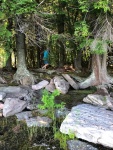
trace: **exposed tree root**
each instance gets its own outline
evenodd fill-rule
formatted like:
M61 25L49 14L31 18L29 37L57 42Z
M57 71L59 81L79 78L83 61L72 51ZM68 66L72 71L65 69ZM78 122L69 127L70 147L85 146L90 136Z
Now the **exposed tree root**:
M4 78L0 76L0 83L6 83L8 82L4 79L2 79Z
M20 67L19 67L13 77L13 81L15 81L20 84L25 85L30 85L34 84L35 78L26 68Z
M109 88L107 87L111 88L113 83L113 78L111 76L107 75L106 75L102 78L98 80L95 76L93 72L86 80L80 83L79 82L79 87L80 89L84 89L92 86L95 86L99 88L100 86L100 88L102 87Z

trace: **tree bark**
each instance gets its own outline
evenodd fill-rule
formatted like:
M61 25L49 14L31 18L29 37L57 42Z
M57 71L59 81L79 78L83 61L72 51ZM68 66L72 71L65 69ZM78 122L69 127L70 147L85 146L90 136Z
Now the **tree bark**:
M16 41L17 57L17 70L15 74L14 75L14 80L15 80L20 83L26 85L30 85L34 83L34 79L33 75L29 72L26 66L25 55L25 35L19 31L18 31L16 35Z
M60 45L59 48L59 67L63 67L65 63L65 49L63 44L61 40L62 39L58 40L58 44ZM57 17L57 22L58 30L58 34L64 33L64 22L65 14L58 14ZM60 8L60 3L59 6Z
M11 53L10 53L8 58L6 64L5 68L8 70L12 70L12 64Z
M77 51L77 55L74 61L74 66L76 70L81 70L82 69L81 62L82 58L81 60L82 54L81 50L79 51Z
M88 77L85 81L80 83L79 86L79 88L83 89L87 88L91 86L95 86L99 87L104 86L108 85L106 86L111 86L111 85L113 82L113 78L108 75L107 70L107 66L106 62L107 58L107 46L103 45L103 46L105 50L103 54L101 55L97 54L93 54L92 61L92 72L90 76L91 77Z
M12 62L11 53L13 52L9 52L9 56L7 60L5 68L8 70L12 70ZM11 32L13 24L12 18L9 18L8 20L8 24L7 29ZM9 49L10 49L14 46L13 45L11 41L10 39L9 45Z

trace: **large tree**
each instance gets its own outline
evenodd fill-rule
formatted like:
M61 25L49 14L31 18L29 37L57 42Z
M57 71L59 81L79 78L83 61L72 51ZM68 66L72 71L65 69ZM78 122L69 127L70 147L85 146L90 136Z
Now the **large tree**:
M18 1L14 0L10 1L6 0L1 2L1 7L2 17L3 15L6 16L2 19L3 23L5 19L5 23L6 22L11 19L13 22L13 30L8 33L15 35L15 41L17 57L17 70L14 76L14 80L19 81L19 83L23 84L33 84L35 79L34 78L32 74L28 71L26 64L26 58L25 54L26 46L26 38L28 42L29 43L33 45L36 44L38 45L40 43L36 42L35 33L33 32L32 31L36 30L33 28L35 30L31 30L31 31L29 34L30 28L31 27L33 27L33 19L30 20L29 18L32 18L33 14L37 14L38 17L38 11L37 13L38 8L42 3L44 1L39 2L35 0L22 0ZM35 21L35 23L38 22L39 24L39 19ZM3 34L3 31L2 32ZM7 40L7 37L6 38ZM25 82L26 80L26 83Z
M79 0L79 7L84 15L84 20L79 21L80 24L79 25L76 29L75 27L75 35L77 38L80 43L81 41L81 46L85 47L89 46L90 47L90 51L92 55L92 72L90 76L83 82L82 81L79 85L79 87L83 89L88 87L91 86L95 86L99 87L107 85L110 86L113 82L113 78L108 75L107 70L107 63L106 65L107 57L107 52L109 48L109 42L110 44L113 40L113 34L112 21L110 18L111 14L111 10L110 7L111 1L109 0L90 1L92 2L90 4L88 0L82 0L84 1ZM94 21L95 19L95 23Z

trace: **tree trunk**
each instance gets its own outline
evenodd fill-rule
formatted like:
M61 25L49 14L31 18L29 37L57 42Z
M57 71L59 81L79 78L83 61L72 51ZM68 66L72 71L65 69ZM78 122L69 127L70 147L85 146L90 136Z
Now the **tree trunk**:
M8 58L6 64L5 68L8 70L12 70L12 64L11 53L10 53Z
M62 41L59 41L62 39L58 40L59 48L59 67L63 67L65 62L65 49L63 44ZM64 33L64 21L65 15L63 14L58 14L57 17L57 22L58 30L58 34ZM59 5L60 5L60 4L59 3Z
M98 86L96 87L103 86L107 86L105 85L111 86L109 85L113 83L113 78L108 75L107 70L107 66L106 62L107 56L107 46L103 45L104 49L105 47L105 52L101 55L97 54L93 54L92 61L92 73L85 81L80 83L79 86L82 90L83 89L87 88L91 86Z
M74 66L76 70L81 70L82 69L81 62L82 53L81 50L79 51L77 51L77 55L74 61Z
M17 70L15 74L14 75L14 80L15 80L20 83L24 85L30 85L34 83L34 78L32 74L27 70L25 58L25 35L19 31L18 31L16 35L16 41L17 57Z
M40 48L37 47L36 52L37 50L37 63L36 67L39 68L41 67L41 59Z
M9 52L9 56L7 60L5 68L8 70L12 70L12 64L11 53L13 52ZM13 27L12 28L13 24L12 18L9 18L8 20L8 24L7 28L11 33L11 31ZM12 41L11 43L11 39L9 43L8 42L9 46L9 48L10 50L13 46Z
M63 67L65 63L65 49L63 43L60 41L58 42L60 46L59 49L59 67Z

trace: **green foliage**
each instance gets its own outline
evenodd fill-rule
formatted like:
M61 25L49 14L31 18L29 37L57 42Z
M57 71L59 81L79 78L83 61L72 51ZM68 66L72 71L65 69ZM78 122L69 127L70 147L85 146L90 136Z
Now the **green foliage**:
M54 112L56 108L63 108L65 104L64 102L59 103L61 104L56 104L55 101L55 97L61 94L60 93L58 90L54 90L54 92L53 93L49 93L46 89L45 91L44 89L42 98L41 102L42 100L43 104L38 104L38 108L40 109L44 109L42 110L47 109L48 109L49 113L50 112L52 119L54 119Z
M50 55L50 61L52 66L54 67L58 66L59 56L59 52L58 54L59 50L59 43L58 45L59 41L58 43L59 39L61 42L63 39L62 35L60 34L52 34L50 38L51 47L52 51L51 49L50 53L49 57Z
M3 47L0 47L0 68L4 67L6 65L6 61L7 61L9 55L8 54L4 49Z
M70 140L75 138L75 137L74 133L71 133L71 132L68 134L64 134L59 131L57 131L54 135L54 139L56 139L60 141L60 148L62 148L66 150L67 150L67 140Z
M1 24L0 25L0 47L4 47L4 48L7 52L12 50L11 49L11 47L10 49L12 35L11 30L10 32L7 28L7 21L5 21Z
M0 4L1 4L0 21L0 45L5 47L5 50L11 50L11 46L12 42L14 39L12 41L13 33L14 35L15 26L14 28L15 19L16 15L25 14L30 14L36 11L37 9L37 4L36 0L18 0L20 1L14 0L10 0L12 1L7 0L3 0ZM13 23L13 24L11 28L9 30L8 21L11 19Z
M77 39L84 38L88 36L89 36L90 32L89 34L89 27L86 22L87 21L81 21L76 23L75 24L75 30L74 34Z
M1 36L4 41L7 37L9 39L11 37L11 33L7 28L7 22L6 22L0 26L0 38Z
M0 20L4 19L5 18L5 14L1 12L0 13Z
M98 1L94 3L94 8L97 9L103 9L105 13L106 12L110 10L109 4L109 0L98 0Z
M83 12L88 12L90 2L89 4L88 0L78 0L79 6L80 4L79 9Z
M3 12L7 14L8 16L12 16L13 15L14 16L18 14L18 15L21 14L34 12L36 9L37 4L35 0L21 0L17 1L15 0L7 1L9 0L4 0L2 3L1 7Z
M60 35L58 34L52 34L51 39L52 41L56 42L59 38Z
M97 40L97 41L93 43L93 46L92 53L101 55L102 54L106 52L104 45L105 45L105 41L101 40Z

